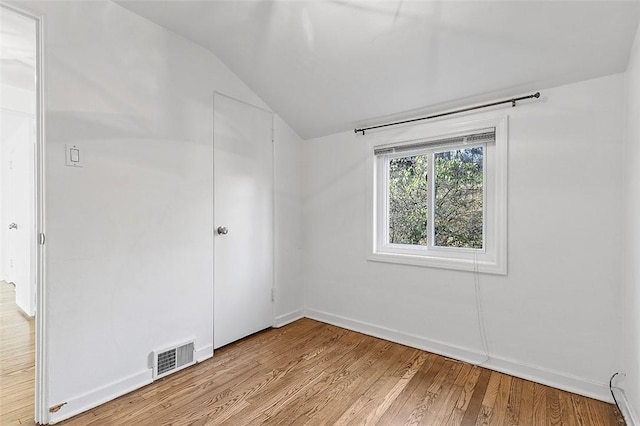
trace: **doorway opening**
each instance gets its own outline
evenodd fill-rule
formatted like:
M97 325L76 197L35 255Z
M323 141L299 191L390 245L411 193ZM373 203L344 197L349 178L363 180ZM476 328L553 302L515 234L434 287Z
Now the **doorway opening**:
M3 423L26 423L47 421L39 412L42 400L38 395L42 389L36 384L42 380L41 367L37 361L45 351L37 343L42 320L38 306L44 306L39 296L42 286L42 243L44 243L42 207L42 119L41 20L34 15L4 4L0 4L0 124L0 226L0 383L0 418Z

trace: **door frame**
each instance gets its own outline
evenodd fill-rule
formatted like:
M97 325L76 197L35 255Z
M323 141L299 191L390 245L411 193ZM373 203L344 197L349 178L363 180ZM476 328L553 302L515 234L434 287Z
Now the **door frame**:
M45 279L45 204L44 200L45 188L45 149L44 98L43 33L43 15L15 4L1 2L0 7L6 11L20 15L33 21L35 26L36 54L36 107L35 118L36 134L34 176L35 235L38 240L31 243L36 245L35 254L35 259L32 259L32 273L36 281L36 312L35 319L36 323L35 338L35 387L34 404L35 408L34 419L36 423L45 424L49 423L49 416L47 396L48 392L48 369L46 356L47 350L46 341L46 302Z

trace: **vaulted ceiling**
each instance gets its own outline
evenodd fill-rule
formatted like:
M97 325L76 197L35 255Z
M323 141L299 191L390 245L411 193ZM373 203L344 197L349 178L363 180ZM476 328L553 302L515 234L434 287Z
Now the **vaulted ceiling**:
M625 71L640 17L640 1L526 1L514 0L492 1L374 0L254 1L122 0L117 3L205 47L216 55L304 138L316 137L367 125L501 98L527 94L536 90Z

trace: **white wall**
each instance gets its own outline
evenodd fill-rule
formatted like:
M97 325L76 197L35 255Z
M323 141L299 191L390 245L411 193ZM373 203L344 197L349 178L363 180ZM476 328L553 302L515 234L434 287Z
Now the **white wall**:
M625 377L622 381L627 404L636 425L640 425L640 260L640 108L640 28L635 41L626 75L627 79L627 106L626 117L627 121L626 160L626 219L624 223L626 236L626 262L623 298L624 302L623 333L622 339L624 351L623 358Z
M608 378L620 368L620 285L622 278L623 125L624 75L616 75L545 90L540 100L522 103L516 108L502 108L509 115L508 232L508 276L480 274L481 299L491 359L486 366L609 401ZM303 152L305 177L304 216L305 241L306 309L308 316L463 359L478 361L483 359L474 298L474 274L463 272L365 261L367 234L367 142L352 131L307 141Z
M9 215L10 215L8 206L9 202L9 193L8 189L9 173L9 169L6 163L9 156L8 145L2 142L2 132L0 132L0 226L0 280L10 281L10 269L8 235L8 223L10 223Z
M213 186L212 182L213 94L215 90L265 108L265 104L209 52L111 2L29 2L29 7L44 14L46 161L46 321L48 325L49 405L67 403L50 418L55 422L151 381L149 353L194 337L199 360L211 355L213 326L212 251L213 224L212 219ZM65 167L64 144L79 144L85 163L84 168ZM276 130L285 134L278 152L286 159L293 135L281 120ZM302 300L287 300L286 312L300 309ZM281 263L280 273L289 287L290 274ZM285 235L287 239L299 238L295 232Z
M36 107L36 98L35 91L21 88L6 84L0 83L0 108L23 113L24 114L35 115Z
M274 284L276 292L275 296L275 326L281 326L303 316L303 295L302 240L303 236L302 219L302 167L300 161L303 141L279 116L275 116L274 127L277 138L275 145L275 164L274 177L275 201L274 224L275 246L274 255L275 259L275 270Z

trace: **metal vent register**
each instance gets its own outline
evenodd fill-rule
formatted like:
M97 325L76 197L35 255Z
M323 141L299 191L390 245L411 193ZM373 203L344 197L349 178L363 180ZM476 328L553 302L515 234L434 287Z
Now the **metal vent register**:
M194 364L194 356L195 346L193 341L177 346L176 346L160 351L153 351L153 372L154 380Z

